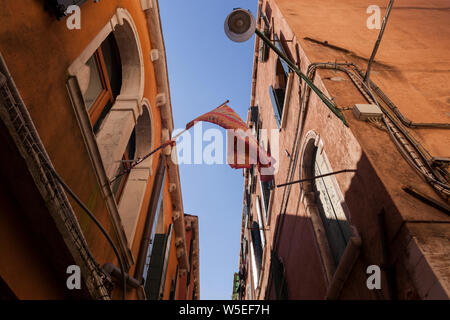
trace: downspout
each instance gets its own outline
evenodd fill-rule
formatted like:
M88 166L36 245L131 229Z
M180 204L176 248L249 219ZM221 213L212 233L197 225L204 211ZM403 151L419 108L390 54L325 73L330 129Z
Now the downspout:
M258 68L259 52L260 42L260 38L256 36L255 37L255 44L254 53L253 66L253 70L251 94L251 98L250 105L253 106L255 105L256 93L257 74ZM260 29L261 27L261 20L262 0L258 0L258 4L257 23L257 28Z
M335 273L330 284L326 297L327 300L334 300L338 299L345 284L358 258L360 251L362 243L361 239L358 235L354 237L351 237L349 241Z
M388 285L389 299L392 300L398 300L397 289L395 271L394 266L390 262L390 252L388 242L388 238L386 230L385 215L384 208L378 215L378 221L380 237L382 248L383 259L381 267L385 273Z

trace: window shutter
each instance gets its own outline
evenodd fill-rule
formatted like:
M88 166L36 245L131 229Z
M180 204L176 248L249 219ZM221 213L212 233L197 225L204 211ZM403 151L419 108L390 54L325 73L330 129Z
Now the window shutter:
M270 47L263 41L261 41L260 53L259 57L259 61L264 63L265 62L268 60L270 52ZM265 29L263 32L264 35L269 38L271 34L269 29Z
M271 100L275 118L279 129L281 126L281 111L280 113L281 108L279 108L279 98L276 92L276 89L272 88L274 87L272 86L269 87L269 92Z
M276 47L284 54L284 56L288 57L285 50L284 49L278 36L275 33L274 38ZM282 59L280 57L280 61L283 67L283 69L286 75L290 72L290 68L288 64Z
M176 294L178 282L179 266L180 265L177 265L176 272L174 280L172 280L172 283L171 287L169 300L175 300L176 298Z
M264 28L263 32L266 37L270 39L271 34L270 29L270 20L269 22L270 16L269 18L263 13L261 6L260 8L260 14L262 19L264 23ZM260 53L259 57L259 61L264 62L266 62L268 59L270 51L270 49L264 41L261 41Z
M189 252L189 268L190 268L188 273L187 280L187 287L190 284L191 280L192 264L193 246L194 241L194 237L192 237L190 241Z
M147 297L151 300L155 300L159 299L160 290L163 273L165 257L166 247L167 243L168 235L164 234L155 234L153 246L149 268L148 274L145 285L145 290Z
M259 225L258 223L254 221L253 223L252 230L251 235L252 233L252 242L254 250L256 262L258 270L258 271L261 269L262 265L262 258L263 252L261 239L260 234Z
M258 106L253 106L249 107L251 108L251 122L255 123L256 125L259 121L259 113Z
M271 264L270 271L272 276L272 280L274 284L275 288L276 299L280 299L284 300L288 299L287 290L287 285L286 280L284 276L284 266L283 264L278 257L276 253L272 250L271 253Z

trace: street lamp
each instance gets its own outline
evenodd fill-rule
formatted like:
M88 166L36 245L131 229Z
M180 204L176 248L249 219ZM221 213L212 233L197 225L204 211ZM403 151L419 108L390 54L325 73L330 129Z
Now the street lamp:
M229 39L235 42L243 42L249 40L254 33L261 38L280 58L284 60L293 71L302 79L306 82L306 83L335 115L347 126L348 125L342 113L334 104L307 76L303 74L297 66L283 53L273 44L271 40L264 35L261 31L256 28L256 20L250 11L239 8L232 11L226 18L224 26L225 32Z

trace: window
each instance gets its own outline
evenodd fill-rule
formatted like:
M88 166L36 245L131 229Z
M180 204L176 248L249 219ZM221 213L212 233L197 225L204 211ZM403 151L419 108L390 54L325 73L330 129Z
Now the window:
M279 57L277 57L277 71L277 77L282 77L287 78L288 73L290 72L290 68L288 64L282 59ZM290 53L286 52L285 48L283 44L286 40L285 41L284 36L282 40L276 35L278 34L274 34L274 39L276 47L289 59L291 59L291 57ZM281 67L281 69L278 68L279 67Z
M284 98L285 93L283 89L276 89L272 86L270 86L269 89L269 93L274 113L274 114L278 128L281 128L281 122L282 114L283 110Z
M271 197L271 193L274 188L274 181L273 179L268 181L261 181L261 177L259 180L260 184L261 198L264 210L264 213L266 221L269 225L269 213ZM270 151L270 145L268 142L267 153L270 157L271 152ZM261 143L264 148L264 144L262 141Z
M272 11L268 3L266 5L265 13L264 13L261 8L260 13L262 21L263 19L264 27L263 32L265 36L269 38L270 39L271 34L270 27L270 23L271 15ZM268 59L270 51L270 47L263 41L261 39L261 45L260 49L259 60L262 62L266 62Z
M122 82L122 73L120 56L114 34L111 32L102 44L88 60L84 66L87 80L87 85L83 93L83 99L89 115L95 133L97 133L103 120L111 109L116 98L120 93Z
M269 22L272 18L272 10L270 6L269 2L266 2L265 14L267 18L267 19Z
M167 234L155 234L153 241L151 253L151 257L146 268L145 275L145 282L144 287L148 299L153 300L162 299L166 276L171 244L172 242L173 228L173 224L171 224Z
M336 265L338 265L341 258L344 252L351 235L351 230L342 206L340 198L335 187L334 176L329 176L313 180L313 189L315 193L318 210L325 230L331 252ZM314 176L322 175L330 172L327 167L323 154L319 154L316 149L314 160Z
M179 267L177 264L176 272L175 276L171 283L171 287L170 291L169 300L175 300L176 298L176 294L178 282Z
M272 249L271 254L271 263L270 270L272 277L272 283L274 286L275 294L275 298L280 300L284 300L288 299L287 286L287 282L285 276L285 268L283 263L275 252Z
M262 265L263 252L263 248L262 243L260 231L260 226L255 220L252 224L251 232L252 242L251 251L253 259L252 258L253 265L256 270L256 276L259 280L259 276ZM257 284L257 283L256 283L255 288L256 290Z
M195 235L193 231L192 233L193 235L190 241L189 248L189 269L186 284L187 282L187 286L189 286L191 281L191 275L193 267L192 263L193 249L193 244L195 239Z
M275 77L274 84L269 87L269 93L278 127L281 128L286 95L287 91L289 74L290 74L290 68L284 60L279 57L277 57L275 72ZM286 56L290 59L290 54L285 49L283 45L283 41L287 41L283 38L281 41L275 33L275 44L280 51Z
M251 114L250 121L252 122L256 125L255 126L259 123L259 113L258 106L251 106L250 109L250 116Z
M150 236L150 244L147 250L146 259L146 265L143 276L144 279L147 279L147 274L152 261L151 262L153 246L155 242L156 232L157 227L158 223L163 217L164 213L163 204L163 188L165 180L165 170L164 170L161 184L159 186L159 193L157 198L157 202L155 211L155 215L153 221L152 230Z
M264 226L261 209L260 198L259 196L256 196L256 204L258 220L259 225L261 226L260 230L260 234L262 245L263 250L265 246L265 243Z
M255 251L253 246L250 247L251 258L251 262L250 260L252 273L253 286L252 286L255 291L258 286L259 278L259 268L258 268L255 255Z
M259 61L264 63L265 62L268 60L270 52L270 48L264 41L260 40L261 43L259 57ZM271 33L269 28L264 28L263 33L266 37L270 39Z
M273 180L262 182L260 179L260 184L262 200L263 204L266 221L268 221L269 217L268 212L269 214L269 210L271 193L274 187L274 183Z
M135 120L141 112L141 107L147 103L143 95L145 83L144 68L144 62L141 45L136 26L130 13L125 8L117 8L97 34L91 33L92 39L82 51L68 67L67 72L68 76L66 86L85 144L88 153L93 165L99 185L107 186L116 173L134 127ZM141 163L142 170L133 170L127 178L126 185L120 196L120 204L115 201L105 201L114 230L125 229L125 233L117 232L119 248L127 266L133 265L133 257L130 249L132 245L139 215L144 202L145 191L143 182L151 172L151 166ZM106 199L112 196L113 192L109 187L101 188L102 196ZM136 133L138 157L141 153L139 145L140 135L138 129ZM109 112L112 108L128 112ZM123 137L112 142L111 137L119 137ZM60 0L67 3L75 0ZM134 188L139 187L137 196Z

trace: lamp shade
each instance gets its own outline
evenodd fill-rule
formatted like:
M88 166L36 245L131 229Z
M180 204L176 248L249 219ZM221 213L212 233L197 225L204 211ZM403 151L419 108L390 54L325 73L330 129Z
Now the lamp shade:
M224 28L227 37L233 41L238 42L242 42L246 41L250 39L254 33L256 29L256 21L254 17L249 10L246 10L238 8L233 10L227 17L225 21Z

